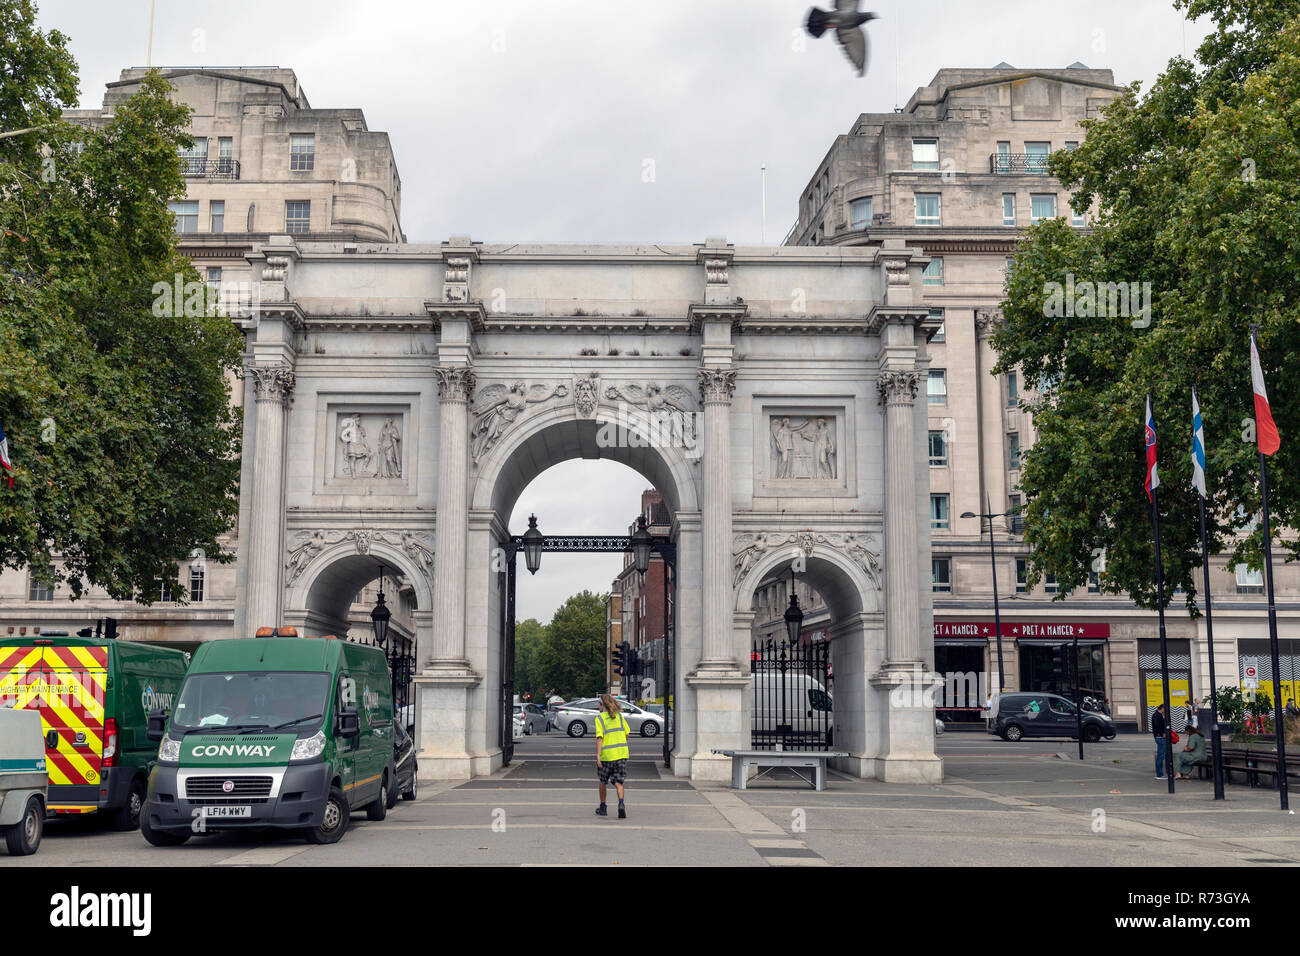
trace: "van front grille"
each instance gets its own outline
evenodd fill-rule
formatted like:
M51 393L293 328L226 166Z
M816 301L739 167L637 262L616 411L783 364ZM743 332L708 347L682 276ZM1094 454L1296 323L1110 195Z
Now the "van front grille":
M270 797L273 779L269 776L197 776L187 778L185 784L187 798L245 799L255 797ZM225 786L227 781L232 783L233 789L226 791Z

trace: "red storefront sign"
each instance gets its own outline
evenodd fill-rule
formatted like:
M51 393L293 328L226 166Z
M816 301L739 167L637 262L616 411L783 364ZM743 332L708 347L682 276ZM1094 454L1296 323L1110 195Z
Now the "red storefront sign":
M1001 634L1002 638L1035 639L1110 639L1110 625L1106 622L1047 620L1029 621L1015 621L1001 620ZM993 621L936 621L933 626L933 637L938 638L996 638Z

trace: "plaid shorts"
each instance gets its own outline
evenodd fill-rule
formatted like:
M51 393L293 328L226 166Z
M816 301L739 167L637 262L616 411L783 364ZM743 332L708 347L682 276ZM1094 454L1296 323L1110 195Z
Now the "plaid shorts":
M625 783L627 759L621 759L614 761L603 761L598 768L598 779L601 784L607 784L611 783L620 784Z

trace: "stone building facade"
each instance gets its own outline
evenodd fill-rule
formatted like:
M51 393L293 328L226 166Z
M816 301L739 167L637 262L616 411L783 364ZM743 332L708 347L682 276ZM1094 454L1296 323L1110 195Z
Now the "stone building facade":
M1076 145L1086 136L1080 121L1095 116L1118 93L1111 72L1076 64L1064 69L942 69L898 113L861 115L832 145L799 198L799 217L787 241L799 245L872 248L898 240L927 254L922 299L942 329L931 341L927 388L931 562L937 670L948 677L941 714L949 720L976 720L987 686L997 686L999 667L992 603L993 569L987 523L962 513L1014 513L1022 501L1017 463L1036 438L1031 411L1040 386L1014 373L994 377L990 335L998 326L1007 263L1027 225L1044 217L1063 216L1076 228L1087 229L1089 211L1072 209L1069 196L1044 168L1047 153ZM1051 579L1028 590L1024 573L1026 550L1016 520L1002 516L993 520L1002 626L1001 655L1006 688L1072 693L1068 641L1080 636L1079 683L1085 692L1108 696L1119 724L1144 727L1160 691L1156 616L1121 597L1099 593L1106 557L1095 555L1095 577L1087 592L1061 596ZM1266 648L1267 620L1260 576L1212 558L1216 677L1220 686L1235 684L1249 663L1262 667L1264 691L1272 691ZM1209 693L1209 663L1204 624L1175 605L1166 612L1174 689L1198 697ZM1300 567L1278 565L1275 577L1279 603L1284 696L1300 696Z

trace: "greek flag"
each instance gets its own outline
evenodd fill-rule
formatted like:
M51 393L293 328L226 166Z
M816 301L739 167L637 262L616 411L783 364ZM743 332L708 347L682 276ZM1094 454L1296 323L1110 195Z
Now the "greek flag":
M1198 493L1203 499L1207 497L1205 470L1206 464L1202 420L1196 389L1193 386L1192 395L1193 429L1192 456L1193 470L1192 482Z

